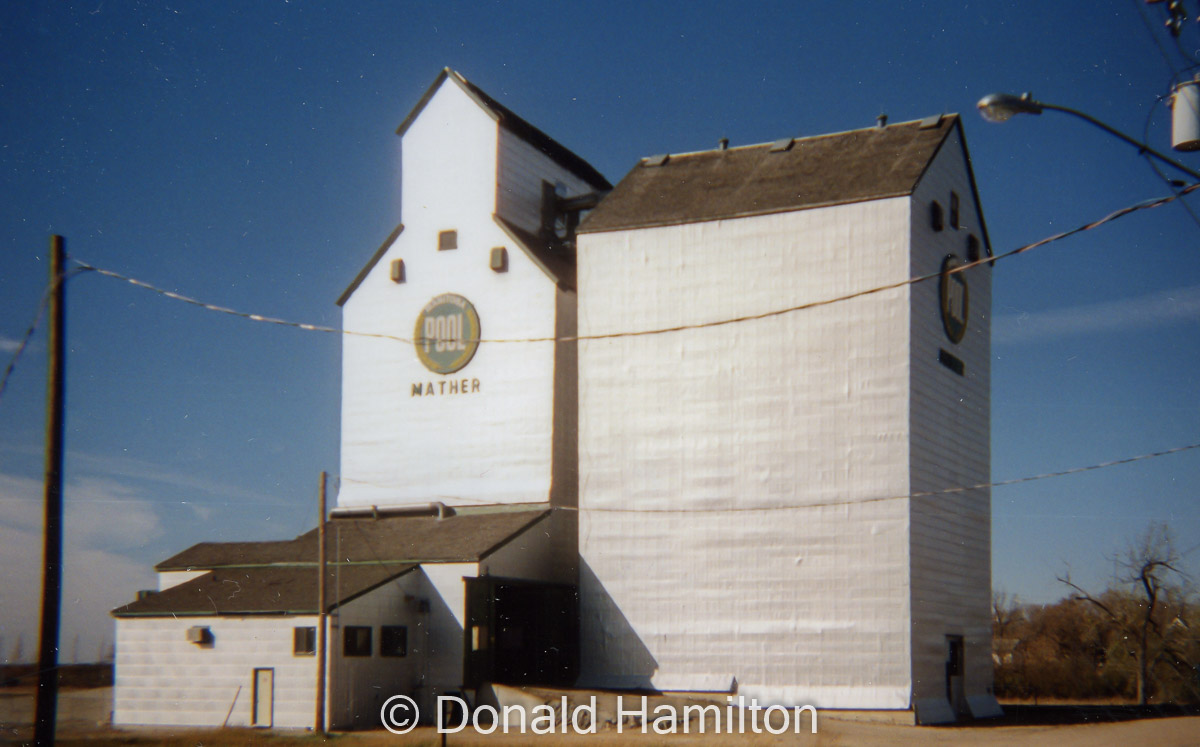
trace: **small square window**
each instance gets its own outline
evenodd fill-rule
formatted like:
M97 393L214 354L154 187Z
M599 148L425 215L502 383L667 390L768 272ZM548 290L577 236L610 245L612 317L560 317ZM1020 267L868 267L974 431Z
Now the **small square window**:
M457 237L457 230L441 231L438 235L438 251L453 250L458 248Z
M343 633L344 644L343 649L343 655L347 657L370 657L372 649L372 628L368 626L346 626Z
M294 647L293 651L295 656L306 656L315 655L316 651L316 627L294 627Z
M405 657L407 653L407 626L381 626L381 646L380 655L384 657Z

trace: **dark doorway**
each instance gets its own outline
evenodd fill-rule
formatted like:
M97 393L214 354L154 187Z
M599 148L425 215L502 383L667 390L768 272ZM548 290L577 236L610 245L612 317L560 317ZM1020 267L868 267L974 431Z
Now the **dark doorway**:
M465 687L474 688L485 682L528 685L568 686L573 684L578 674L579 646L578 593L574 586L541 583L523 580L482 577L466 579L466 607L464 681Z
M947 700L956 715L961 715L967 710L964 692L964 678L965 670L963 637L958 635L946 635L947 646L946 675L946 694Z

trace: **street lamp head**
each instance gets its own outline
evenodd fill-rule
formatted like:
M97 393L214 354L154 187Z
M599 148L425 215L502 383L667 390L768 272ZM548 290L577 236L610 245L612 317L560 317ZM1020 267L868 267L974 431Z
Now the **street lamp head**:
M1025 113L1030 114L1040 114L1046 106L1032 99L1028 92L1019 96L1001 93L993 93L982 98L977 104L981 117L990 122L1005 122L1015 114Z

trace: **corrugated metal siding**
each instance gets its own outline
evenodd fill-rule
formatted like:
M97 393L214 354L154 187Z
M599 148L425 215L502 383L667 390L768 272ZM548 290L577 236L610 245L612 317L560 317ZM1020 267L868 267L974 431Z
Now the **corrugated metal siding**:
M669 678L675 682L734 675L743 691L771 699L842 708L906 708L910 693L907 505L904 500L861 502L908 492L908 291L900 290L770 319L679 333L581 343L580 444L584 680ZM580 334L589 335L718 320L824 299L907 277L908 206L904 198L751 218L582 236L580 252ZM672 514L600 513L593 509L747 508L829 503L841 505L763 512Z
M990 482L990 352L991 268L985 264L968 272L969 318L966 335L960 344L951 343L941 327L937 280L914 287L912 297L911 489L914 493ZM964 636L967 696L988 693L992 684L990 609L991 589L990 490L978 490L913 499L911 516L914 698L945 697L946 634ZM984 239L972 196L958 131L952 132L914 194L912 206L912 275L937 272L945 255L953 252L966 261L968 234ZM929 204L937 199L948 212L951 191L958 193L961 205L961 228L934 232L930 226ZM962 378L938 362L939 349L947 350L964 362L966 375Z

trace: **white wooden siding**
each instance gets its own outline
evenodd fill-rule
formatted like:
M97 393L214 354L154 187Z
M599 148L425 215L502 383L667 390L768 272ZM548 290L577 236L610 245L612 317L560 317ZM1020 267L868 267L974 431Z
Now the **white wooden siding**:
M833 708L907 708L910 695L907 501L908 477L908 291L903 289L763 320L670 334L580 343L580 531L583 681L701 683L736 677L741 691L771 702L811 703ZM908 200L894 199L790 213L672 227L583 235L580 244L580 334L587 335L690 324L770 311L900 280L908 276ZM711 513L607 513L612 509L715 510Z
M123 618L116 620L116 658L113 723L122 724L220 726L233 706L228 723L232 726L250 726L253 695L253 669L274 668L274 727L312 727L314 719L316 688L316 661L314 656L294 656L293 627L316 627L316 616L247 616L231 617ZM186 631L196 624L210 627L214 639L211 648L187 642Z
M514 224L536 235L541 228L542 192L543 181L562 186L561 196L576 196L594 191L592 187L558 164L538 149L504 128L500 128L497 191L497 213Z
M914 286L912 294L911 333L912 403L911 492L923 492L990 482L990 349L991 267L983 265L966 273L969 291L969 317L966 335L959 345L951 342L942 329L937 280ZM913 499L911 521L914 699L945 698L946 635L964 636L966 696L990 694L992 683L990 608L991 593L990 490L980 489ZM952 253L967 261L967 239L972 233L979 239L982 253L984 238L965 165L960 136L952 131L914 193L912 204L912 275L938 272L944 257ZM946 210L946 229L935 233L929 220L930 203L936 199ZM965 377L955 374L937 361L940 348L964 361ZM961 227L955 230L948 221L951 192L959 194Z
M389 697L400 694L416 697L423 689L425 672L433 655L429 652L423 630L429 623L429 615L420 612L420 599L425 598L422 580L414 570L365 595L342 606L329 616L330 688L327 705L330 726L338 728L358 728L380 726L380 708ZM367 626L372 628L372 651L369 657L344 657L344 632L347 626ZM406 657L384 657L380 655L382 638L381 628L385 625L402 625L408 628L408 650Z
M206 569L190 571L171 571L158 573L159 591L162 591L172 587L186 582L210 572Z
M346 335L343 342L341 506L406 504L435 500L464 504L549 501L554 449L555 343L483 343L465 369L443 377L422 367L411 343ZM495 224L498 125L453 83L442 85L404 138L404 230L343 307L343 328L412 339L417 314L433 297L447 292L463 295L477 308L484 339L553 338L556 330L556 284ZM509 270L498 274L488 267L492 247L508 247ZM443 230L458 230L458 250L437 251L437 234ZM389 267L393 258L405 261L407 283L392 283ZM452 382L468 382L470 393L440 394ZM413 397L413 386L432 384L439 394Z

